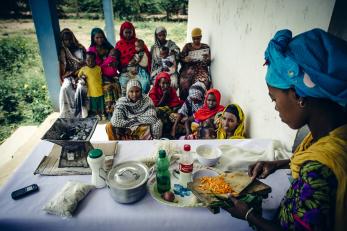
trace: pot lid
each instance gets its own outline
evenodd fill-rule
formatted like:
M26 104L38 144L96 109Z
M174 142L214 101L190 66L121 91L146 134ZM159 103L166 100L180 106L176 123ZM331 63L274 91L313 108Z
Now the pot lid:
M147 181L148 177L148 169L145 165L140 162L132 161L128 161L119 164L112 168L108 174L107 181L109 185L110 186L115 188L124 189L132 189L137 187L141 185Z

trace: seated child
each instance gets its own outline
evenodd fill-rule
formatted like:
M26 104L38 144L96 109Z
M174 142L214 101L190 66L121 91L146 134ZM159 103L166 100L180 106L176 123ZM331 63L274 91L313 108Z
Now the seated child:
M221 112L224 110L224 106L220 105L221 96L220 92L216 89L211 89L206 92L204 103L204 105L195 113L194 114L194 122L192 122L191 127L192 134L195 136L201 123L204 122L213 124L216 114Z
M243 112L240 106L236 104L228 104L230 105L226 106L221 115L217 120L218 129L217 130L217 139L241 139L245 138L244 131L244 125L245 117Z
M178 79L176 69L177 71L177 66L174 55L170 55L169 57L169 48L164 46L160 49L161 65L161 71L167 72L170 76L171 82L171 87L175 88L176 90L178 87Z
M144 50L145 49L145 45L143 40L139 39L135 42L135 47L136 53L133 57L128 66L128 75L129 79L132 79L137 78L140 82L142 86L142 93L147 94L150 88L150 75L148 71L149 63L149 58Z
M189 94L187 98L187 99L182 106L178 111L178 113L175 119L175 122L171 130L171 136L172 138L176 138L176 136L181 134L176 134L176 131L179 125L179 123L184 123L185 131L187 137L190 133L191 135L190 127L191 123L194 119L193 115L198 109L202 107L204 102L203 103L205 93L206 91L206 85L201 82L198 81L192 85L189 90Z
M120 96L121 98L121 90L118 78L118 74L119 74L117 66L118 66L120 58L120 54L119 50L111 49L109 53L109 56L105 59L101 65L102 76L103 82L103 91L105 104L106 106L105 111L108 118L112 116L114 105L116 101Z
M216 129L214 123L210 120L203 122L199 124L199 127L197 131L196 139L216 139Z
M156 77L155 82L149 93L149 97L152 99L153 103L156 108L158 118L163 122L163 133L162 131L164 137L169 137L173 122L175 122L170 119L174 116L170 116L173 114L181 107L183 103L177 95L176 90L170 86L170 75L166 72L160 72Z
M110 78L116 78L118 75L118 70L117 68L119 63L120 57L120 53L118 50L112 49L111 49L108 56L103 62L100 67L102 71L103 77Z
M86 58L86 62L87 66L82 67L79 72L78 76L86 81L88 90L88 95L90 99L90 112L97 115L99 119L106 119L104 115L104 102L102 84L102 74L101 69L98 65L97 66L95 61L96 57L95 53L91 52L87 52Z

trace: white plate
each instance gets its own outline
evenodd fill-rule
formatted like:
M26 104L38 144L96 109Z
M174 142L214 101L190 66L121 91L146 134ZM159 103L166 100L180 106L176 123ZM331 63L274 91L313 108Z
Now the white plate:
M148 183L148 187L150 195L157 201L161 203L169 206L178 207L205 207L203 203L199 202L195 195L194 195L191 191L189 196L186 196L182 197L179 195L175 194L175 198L174 202L170 202L163 199L160 194L157 190L156 183L156 178L154 174L149 180ZM178 184L178 179L172 174L174 169L178 169L178 163L176 162L171 165L169 169L171 174L171 190L169 191L173 192L174 186L174 184ZM203 170L204 169L208 169L210 172L212 168L203 166L197 162L194 162L194 167L193 174L197 171Z

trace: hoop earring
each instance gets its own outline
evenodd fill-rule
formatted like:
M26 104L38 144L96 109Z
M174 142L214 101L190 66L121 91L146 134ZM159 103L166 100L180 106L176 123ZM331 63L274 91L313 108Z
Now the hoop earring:
M304 100L302 99L298 101L299 106L300 108L304 108L305 106Z

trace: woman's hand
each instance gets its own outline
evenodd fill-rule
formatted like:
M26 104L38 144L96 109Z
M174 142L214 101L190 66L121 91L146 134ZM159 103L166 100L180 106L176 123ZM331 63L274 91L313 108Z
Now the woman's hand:
M234 217L240 219L245 219L246 214L250 208L249 207L246 203L235 198L231 196L229 196L228 199L232 202L233 206L229 207L223 206L221 207L228 212Z
M278 169L278 166L276 161L257 161L256 163L249 166L248 171L248 175L253 179L257 178L261 178L261 179L265 178L272 173Z

